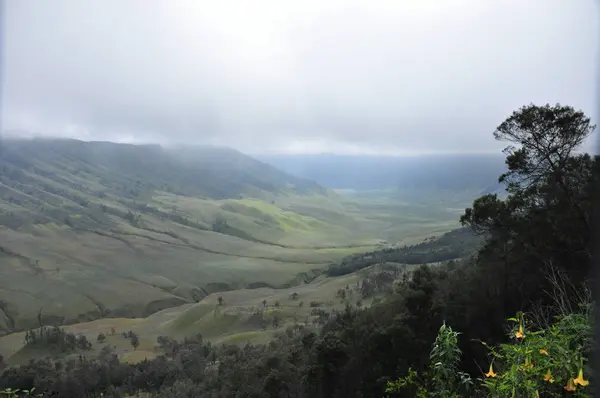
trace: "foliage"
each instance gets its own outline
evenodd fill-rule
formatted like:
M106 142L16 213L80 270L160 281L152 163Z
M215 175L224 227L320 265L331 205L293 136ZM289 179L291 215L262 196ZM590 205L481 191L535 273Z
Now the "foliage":
M576 152L582 141L591 134L595 127L583 113L559 104L554 106L525 105L499 125L494 135L498 140L509 141L510 145L505 149L508 170L498 179L507 186L508 196L503 200L495 195L485 195L475 200L472 207L466 209L461 219L462 223L489 237L478 255L473 267L464 274L470 297L457 305L465 308L464 314L445 318L455 327L487 342L500 342L504 337L496 325L502 324L505 318L519 311L527 312L537 307L547 307L552 304L552 281L547 276L549 269L555 269L572 284L565 299L572 304L578 301L577 293L590 274L592 241L589 223L594 207L593 192L597 183L599 158ZM483 355L479 349L466 347L470 354ZM475 305L484 300L488 305Z
M559 316L549 328L538 330L530 329L528 319L521 312L514 318L509 319L513 324L510 334L513 342L502 344L498 347L489 347L492 357L492 364L485 380L485 385L491 397L519 396L528 397L539 395L545 397L562 397L565 390L571 392L574 397L593 397L592 386L582 377L593 374L587 364L587 359L591 351L592 339L592 326L590 316L591 305L582 306L582 312Z
M412 387L416 387L415 396L425 398L429 397L452 398L456 398L462 396L470 390L473 384L470 375L460 371L459 368L461 357L461 351L458 345L458 337L459 333L454 331L449 327L444 324L440 328L429 357L430 362L428 370L419 378L418 374L410 367L408 375L387 383L386 393L392 393L400 391L403 388Z
M33 388L29 390L23 389L24 390L18 389L14 389L8 388L6 389L0 390L0 398L9 398L32 397L41 397L44 395L35 393L35 388Z
M397 248L389 248L381 250L348 256L342 260L339 264L331 265L326 273L330 276L339 276L348 274L373 265L386 263L419 264L455 260L472 254L482 242L482 237L473 234L469 228L460 228L444 234L440 237L436 238L427 239L419 244Z
M502 201L495 195L485 195L474 201L473 207L467 209L461 219L463 224L491 236L484 254L488 262L492 258L505 264L498 267L502 274L500 279L513 278L525 279L525 284L516 292L522 302L532 301L528 293L538 291L544 276L535 279L535 274L522 278L527 269L521 262L529 262L529 267L541 268L548 263L553 263L568 274L577 285L589 274L591 234L590 221L594 202L592 193L597 175L594 164L598 161L585 154L574 153L583 141L595 128L583 113L567 106L540 106L530 105L517 110L498 127L494 135L497 139L513 143L506 148L508 171L499 177L499 181L506 184L508 197Z
M583 311L558 317L553 324L546 329L535 330L529 327L532 323L523 313L518 313L516 317L507 319L513 323L509 335L511 342L494 346L482 343L488 348L492 358L487 372L483 377L480 390L475 395L503 398L508 397L563 397L565 390L575 397L591 397L593 392L591 382L583 377L592 373L586 363L592 349L592 329L590 316L591 304L581 306ZM407 375L387 383L386 393L393 393L412 388L414 396L425 398L434 397L450 397L455 398L473 396L475 387L469 375L459 370L461 352L458 346L458 334L444 324L440 329L431 352L429 368L420 375L410 367Z
M25 345L28 347L42 347L61 352L70 352L78 349L83 350L91 350L91 344L84 335L77 335L67 332L63 329L58 327L52 327L42 326L42 328L30 330L25 333Z
M136 333L132 332L131 331L129 338L130 338L130 342L135 351L138 347L140 342L139 337Z

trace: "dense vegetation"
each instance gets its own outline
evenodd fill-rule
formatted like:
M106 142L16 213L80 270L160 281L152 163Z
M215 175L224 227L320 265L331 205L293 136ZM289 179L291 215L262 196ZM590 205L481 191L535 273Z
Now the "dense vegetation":
M418 244L396 248L389 248L381 250L359 254L352 255L344 259L338 264L333 265L328 268L328 276L338 276L348 274L375 264L391 263L410 264L422 264L440 262L459 259L471 254L476 250L478 245L483 241L483 237L479 235L474 234L470 228L462 228L447 233L438 238L432 237Z
M298 324L265 345L229 346L214 347L198 337L181 343L160 339L166 356L134 365L121 363L107 349L99 359L73 359L64 364L41 360L3 372L0 388L35 388L67 397L98 396L102 391L108 396L144 391L164 397L345 397L453 397L476 396L511 397L553 396L592 396L595 389L589 362L591 316L585 286L590 282L592 193L598 174L598 159L575 151L594 128L584 114L566 106L527 106L516 111L495 131L495 138L512 143L506 150L508 171L500 177L510 195L503 200L492 194L479 197L461 218L461 223L488 238L475 256L443 266L423 266L401 279L393 293L366 310L348 306L345 311L332 315L318 332Z
M88 350L91 348L91 344L84 335L80 335L76 336L75 334L66 332L62 329L58 327L49 327L43 326L36 330L33 329L26 332L25 337L25 347L40 347L48 349L52 351L67 352L72 352L78 350Z

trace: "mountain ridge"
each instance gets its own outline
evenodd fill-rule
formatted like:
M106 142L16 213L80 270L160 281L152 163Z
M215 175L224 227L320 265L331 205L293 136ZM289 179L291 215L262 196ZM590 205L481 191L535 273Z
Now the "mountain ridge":
M312 193L325 194L326 190L314 182L285 173L272 166L229 148L203 146L174 149L154 144L126 144L103 141L84 141L72 139L53 139L38 138L29 140L5 139L1 142L0 163L6 165L12 163L19 168L29 168L42 161L51 159L55 163L55 156L62 156L66 161L81 162L80 168L85 171L87 167L99 166L107 172L120 173L128 180L151 180L156 184L156 180L163 185L150 187L164 189L172 193L200 195L216 199L221 199L243 194L245 188L256 188L251 192L264 191L272 193L292 187L295 194L305 194ZM215 184L206 183L207 178L220 178L219 184L230 184L225 188L215 190Z

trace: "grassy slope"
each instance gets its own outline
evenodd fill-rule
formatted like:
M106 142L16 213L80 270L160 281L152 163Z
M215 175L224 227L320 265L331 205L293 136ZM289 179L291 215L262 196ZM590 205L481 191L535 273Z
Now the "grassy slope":
M158 336L167 336L178 339L199 334L214 344L227 343L233 344L258 343L267 343L276 331L284 331L289 325L299 324L311 327L317 316L311 313L315 309L310 302L319 302L318 308L330 313L334 310L343 310L347 304L355 305L359 298L363 306L370 306L375 299L383 297L378 294L366 299L360 299L356 283L379 272L376 265L341 277L326 277L322 275L307 284L281 289L266 288L244 289L210 294L198 303L190 303L156 312L144 318L106 318L64 326L65 330L72 333L85 335L93 345L92 352L82 352L83 355L97 355L105 345L110 345L123 361L136 362L159 355L161 351L156 349L156 341ZM31 359L47 354L52 355L39 349L24 348L24 331L0 337L0 353L12 366L26 363ZM137 350L133 350L128 339L122 337L122 333L133 330L140 338L140 345ZM261 328L252 315L263 309L266 329ZM339 289L349 289L354 293L343 300L336 295ZM105 343L98 343L96 339L99 333L107 335ZM399 266L406 271L410 272L419 266L411 265ZM276 316L280 319L279 326L275 328L271 320ZM224 300L219 306L219 296ZM266 300L266 308L262 302Z
M436 203L435 211L425 202L407 203L378 194L344 199L312 183L289 176L233 151L213 153L205 148L195 154L186 151L183 161L159 148L72 141L4 143L0 160L0 298L5 304L0 311L0 333L34 326L39 313L46 323L84 321L104 316L145 316L165 308L197 301L214 291L263 286L278 287L311 279L319 269L351 253L369 251L381 240L410 243L433 233L447 231L456 225L456 212ZM225 223L214 232L215 221Z
M92 354L98 352L105 345L112 345L123 359L134 361L153 357L157 337L163 335L178 338L199 334L215 343L226 342L230 343L261 342L267 341L275 330L269 321L266 331L252 322L250 315L259 308L263 308L262 302L266 299L265 319L271 321L273 316L277 314L281 320L278 330L283 330L287 326L294 323L304 323L311 315L310 301L318 301L322 303L321 308L330 311L335 308L343 310L344 304L335 295L336 291L346 285L353 285L366 270L337 278L329 278L319 277L311 283L287 289L273 289L269 288L245 289L211 294L199 303L183 305L157 312L145 318L130 319L126 318L107 318L65 326L65 330L78 334L84 334L93 344ZM0 353L13 365L25 363L41 353L22 349L24 340L24 332L0 337ZM140 337L140 347L134 352L128 340L122 337L121 333L130 330L136 332ZM96 338L99 333L107 334L107 341L102 344L96 342ZM223 306L218 305L218 296L223 296ZM295 301L290 296L294 292L299 294ZM111 335L111 328L115 329L116 335ZM277 300L280 304L278 309L274 305ZM365 306L371 301L365 299ZM298 306L303 300L303 307Z

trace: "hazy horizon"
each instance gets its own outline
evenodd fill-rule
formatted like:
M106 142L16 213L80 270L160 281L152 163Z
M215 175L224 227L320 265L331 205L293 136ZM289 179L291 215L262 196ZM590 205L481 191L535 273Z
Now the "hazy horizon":
M65 0L50 2L5 2L1 129L5 136L50 136L102 141L172 145L202 144L231 147L248 154L303 154L414 155L432 153L499 153L506 146L491 137L495 127L519 107L529 104L559 103L583 110L597 124L595 105L598 43L598 8L594 1L533 0L528 2L490 0L486 2L471 0L402 2L383 0L367 3L355 0L308 1L297 3L265 0L249 3L233 0L209 3L186 0L174 2L144 1L108 1L89 3ZM594 140L589 140L584 150L592 151Z
M0 145L3 141L31 141L36 140L49 141L72 140L90 143L106 143L132 145L138 146L157 145L165 149L169 150L201 148L230 149L240 152L248 156L262 159L283 157L296 158L324 157L355 158L404 158L458 156L491 156L505 158L500 150L477 151L468 152L462 151L450 152L446 151L430 152L423 151L418 153L412 152L371 152L367 151L363 152L352 152L340 153L323 151L319 152L260 151L246 151L238 149L232 146L222 145L203 144L199 143L193 144L166 143L146 142L123 142L107 140L85 139L74 137L57 137L46 135L28 135L23 132L20 134L12 134L0 135Z

